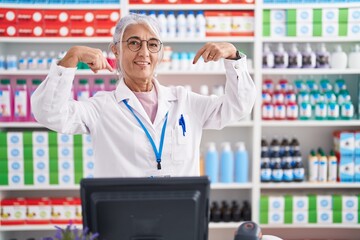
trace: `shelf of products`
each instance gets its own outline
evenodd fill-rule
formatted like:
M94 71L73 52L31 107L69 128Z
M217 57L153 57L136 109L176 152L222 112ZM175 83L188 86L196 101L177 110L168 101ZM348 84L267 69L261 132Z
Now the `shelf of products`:
M295 69L283 68L263 68L262 63L264 46L269 44L275 54L277 43L282 43L289 52L291 43L296 43L301 53L306 43L310 43L315 53L321 43L325 43L329 52L333 52L335 45L340 44L348 56L352 47L359 42L359 36L281 36L274 33L275 28L264 26L263 22L267 20L271 11L288 10L292 13L296 10L306 9L310 12L319 9L360 9L360 4L355 2L350 3L270 4L259 2L248 4L132 4L125 0L118 4L103 4L45 5L31 5L31 9L65 9L79 10L94 9L98 10L117 9L122 15L132 11L158 14L162 11L177 14L181 11L190 12L205 11L219 23L228 23L234 20L231 16L232 12L250 13L252 24L245 36L231 36L227 33L219 36L209 34L204 36L191 38L182 36L163 38L165 44L177 53L195 51L206 41L228 41L234 43L238 49L245 52L252 63L248 67L258 89L258 100L255 105L251 120L247 119L233 124L220 131L204 131L202 151L205 155L205 146L211 140L218 146L223 142L230 142L233 147L238 140L244 142L249 155L249 178L247 183L217 183L211 185L211 198L218 201L225 200L250 201L252 208L252 219L260 223L260 211L258 207L262 195L292 194L299 192L305 194L320 192L324 194L341 193L360 194L360 183L309 183L306 174L304 183L260 183L261 137L297 137L301 145L302 158L305 164L305 173L307 172L307 156L311 149L321 147L328 153L333 147L332 133L336 130L360 131L358 100L360 76L360 69L341 68L299 68ZM293 84L299 76L304 79L311 78L318 82L326 75L333 84L337 76L342 76L347 84L355 110L354 118L347 120L262 120L261 104L263 79L270 78L276 81L285 77ZM111 36L95 37L5 37L0 34L0 55L16 54L19 60L22 51L35 51L40 52L43 48L47 51L53 50L64 51L73 44L84 44L108 51L107 46L112 40ZM299 228L303 238L328 238L332 236L344 239L355 239L359 234L360 224L336 224L262 224L265 234L273 234L288 239L298 239ZM209 90L224 84L223 70L201 70L161 69L157 72L159 80L166 85L179 84L191 86L193 91L201 92L201 85L208 85ZM27 196L37 196L47 191L53 194L57 192L72 194L79 189L75 186L44 186L40 188L36 186L20 187L0 186L0 196L17 196L21 193ZM220 239L232 239L234 230L239 226L237 222L212 222L209 226L211 240ZM0 226L0 238L9 239L17 236L17 232L30 232L53 231L53 226ZM8 78L12 81L26 77L27 81L47 75L47 70L9 70L1 69L0 74L1 78ZM44 130L42 126L34 122L2 122L0 126L1 131L20 131L29 129ZM108 72L95 75L88 70L79 70L77 74L91 81L100 76L107 82L114 74ZM2 8L29 9L29 5L19 4L2 4ZM285 19L278 24L283 29L287 27ZM312 235L303 229L310 229L317 234ZM269 32L270 36L262 34L265 27ZM291 20L288 26L293 27ZM313 25L305 23L305 27ZM336 234L341 231L342 236ZM171 82L167 79L171 76ZM334 25L339 26L337 21Z

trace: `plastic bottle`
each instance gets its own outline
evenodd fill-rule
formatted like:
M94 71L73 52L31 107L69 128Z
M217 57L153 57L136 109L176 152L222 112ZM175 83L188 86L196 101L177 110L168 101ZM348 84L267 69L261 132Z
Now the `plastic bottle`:
M358 44L356 44L353 51L349 53L349 59L348 67L352 69L360 69L360 45Z
M214 142L209 142L205 156L205 172L206 174L209 178L211 183L217 183L219 180L219 164L218 153Z
M290 164L287 160L284 164L283 169L283 181L286 182L292 182L294 178L294 172L292 167L291 166L291 162Z
M0 71L2 71L6 70L6 63L4 55L0 55Z
M46 70L47 68L47 63L46 52L44 51L40 51L39 53L39 57L37 59L37 69L42 70Z
M298 118L299 108L297 104L295 103L290 103L286 105L286 119L291 120L297 120Z
M350 95L348 95L345 100L343 104L341 104L340 108L340 112L341 118L345 120L349 120L353 118L354 116L354 106L351 101L350 99Z
M27 53L26 51L23 51L20 53L20 57L18 61L18 66L20 70L27 70L28 68L28 64Z
M0 122L7 122L12 121L13 117L13 97L11 89L10 80L11 79L1 79L0 82Z
M49 56L47 60L47 68L50 69L50 67L54 61L55 63L57 59L56 60L56 55L55 51L50 51L49 54Z
M34 70L38 69L38 59L36 51L31 51L30 53L30 57L28 59L28 69L30 70Z
M261 142L261 152L269 152L269 145L265 137L262 137Z
M16 84L14 91L14 121L24 122L29 120L29 100L28 91L25 79L17 79Z
M187 23L184 11L178 11L176 19L176 21L177 35L175 36L182 38L186 38L187 32Z
M241 183L245 183L249 181L248 177L249 167L249 163L248 154L246 150L244 142L238 142L236 145L237 149L235 153L235 182Z
M306 90L302 90L298 92L297 97L297 103L300 104L304 102L310 102L310 95L308 91Z
M251 207L248 201L244 200L246 201L243 201L243 206L241 210L241 217L243 221L251 221Z
M261 182L270 182L271 180L272 171L271 169L269 156L268 152L262 152L261 155L261 167L260 174Z
M274 119L277 120L285 120L286 118L286 108L285 104L280 103L276 103L278 104L275 104L274 109Z
M323 120L327 119L327 115L328 109L327 103L323 100L325 98L322 96L320 96L319 100L316 102L315 107L315 119L318 120Z
M160 34L161 38L166 38L168 37L167 30L167 19L165 13L165 11L161 10L158 13L157 20L158 18L160 29Z
M280 151L279 151L281 156L283 156L285 152L289 152L290 151L290 147L288 139L285 137L284 137L281 142L280 145Z
M269 45L265 43L264 46L262 57L262 64L263 68L273 68L274 66L274 55L271 50Z
M316 68L330 68L330 62L329 64L330 58L330 53L328 52L324 43L322 43L321 42L320 49L316 54Z
M174 12L175 11L169 11L166 18L167 24L167 37L170 38L175 38L176 36L176 29L177 23L176 18Z
M39 79L33 79L31 83L32 83L29 90L29 93L30 99L32 95L36 89L41 83L41 80ZM30 121L36 121L33 114L31 105L29 103L30 109Z
M291 68L301 68L302 66L302 56L298 49L296 44L294 42L291 47L291 49L289 53L288 67Z
M274 54L274 67L277 68L287 68L288 66L288 54L285 50L282 43L279 43L277 46L277 50Z
M265 120L272 120L274 117L274 105L270 103L266 103L262 104L262 119Z
M295 153L294 156L295 159L293 169L294 176L293 178L295 182L300 182L304 181L305 177L305 173L303 164L301 156L301 154L299 151Z
M300 145L299 141L296 137L292 137L292 140L290 142L290 148L289 150L290 154L294 154L296 152L300 152Z
M330 120L335 120L339 119L340 115L340 111L339 104L335 101L331 101L327 103L327 119Z
M178 71L180 68L180 54L177 52L172 52L171 57L171 64L170 69L173 70Z
M149 11L149 16L155 19L157 19L156 12L154 10L150 10L152 11Z
M280 169L281 167L281 160L280 153L278 152L273 152L271 153L270 162L270 166L273 170L276 163L279 163Z
M285 104L289 104L296 103L296 96L293 85L288 85L288 86L285 92L284 100Z
M280 153L280 144L278 140L277 136L274 136L272 140L271 139L270 148L270 152L272 158L275 153Z
M196 20L195 16L194 11L188 11L187 14L186 20L187 32L186 36L189 38L195 38L196 34Z
M90 96L90 94L88 80L86 79L80 79L79 82L78 86L75 93L75 99L79 101L82 101L88 99Z
M220 182L225 183L230 183L234 182L234 158L232 150L229 142L223 142L222 144L222 148L220 166Z
M116 89L117 85L117 79L110 79L109 84L107 88L107 91L112 91Z
M6 58L6 69L12 71L13 71L18 69L17 64L17 56L15 55L7 55Z
M197 38L205 38L206 36L206 20L204 15L204 11L200 10L201 11L197 11L196 16L196 35Z
M305 46L304 52L302 54L302 59L303 57L302 63L302 67L305 68L315 68L316 66L316 54L313 52L309 43L308 42Z
M272 169L272 181L277 182L281 182L283 179L283 168L282 170L280 161L276 161L273 166Z
M336 44L335 50L332 54L331 52L330 62L331 68L341 69L345 69L347 66L347 57L346 53L342 50L342 48L340 44L338 44L337 46Z
M328 177L327 181L330 182L336 182L337 180L338 165L337 158L333 150L331 150L329 155L328 158Z
M105 89L104 80L102 79L95 79L92 91L91 92L91 96L93 96L99 91L105 91Z
M318 162L319 166L318 181L321 182L326 182L328 178L327 176L328 168L327 163L328 165L328 160L326 156L325 155L324 151L320 148L318 150Z
M319 167L319 161L317 156L315 152L315 150L311 150L310 153L308 160L309 172L309 181L312 182L316 182L318 181Z

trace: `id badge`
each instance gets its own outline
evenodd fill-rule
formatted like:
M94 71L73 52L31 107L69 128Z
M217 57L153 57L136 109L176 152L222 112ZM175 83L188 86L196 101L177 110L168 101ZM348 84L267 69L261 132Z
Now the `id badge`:
M169 167L166 167L166 169L162 168L161 170L156 169L156 167L154 164L154 168L150 170L149 169L146 173L146 177L154 178L159 177L171 177L172 175L172 170L169 169Z

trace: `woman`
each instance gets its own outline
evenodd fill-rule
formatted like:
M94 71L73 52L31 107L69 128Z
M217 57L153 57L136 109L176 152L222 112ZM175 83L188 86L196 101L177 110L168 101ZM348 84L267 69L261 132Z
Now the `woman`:
M66 134L92 134L95 162L95 177L133 177L156 176L199 176L199 150L203 128L212 129L221 129L229 123L240 119L251 112L256 94L254 84L247 70L245 55L239 53L231 43L206 43L197 53L194 59L194 65L201 56L205 62L225 59L226 79L225 95L221 97L204 96L188 91L183 87L167 87L160 85L153 74L163 55L163 45L159 38L159 25L153 18L143 15L131 14L122 18L117 25L113 39L112 50L117 58L119 71L122 76L115 91L111 92L100 92L86 101L69 100L76 67L79 61L87 63L94 73L102 69L113 70L102 54L101 50L82 46L71 47L59 62L53 64L46 79L37 89L32 96L31 102L35 118L42 124L50 129Z

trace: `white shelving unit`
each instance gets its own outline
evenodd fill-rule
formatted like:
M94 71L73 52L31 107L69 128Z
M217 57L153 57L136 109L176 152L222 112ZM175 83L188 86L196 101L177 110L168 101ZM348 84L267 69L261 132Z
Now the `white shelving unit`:
M360 81L360 69L262 69L262 49L264 43L276 44L280 42L287 44L295 42L302 44L309 42L314 44L323 43L340 43L346 45L358 43L360 39L352 37L313 37L309 38L291 37L262 37L262 31L263 9L272 9L324 8L328 7L341 8L360 7L360 3L318 4L263 4L261 0L253 4L159 4L129 5L127 0L117 5L46 5L46 7L38 5L2 4L3 8L76 9L121 9L121 16L133 10L253 10L255 14L255 37L211 37L204 39L164 39L165 44L188 51L200 48L203 43L210 41L226 41L234 43L240 50L246 53L253 63L250 73L258 89L258 93L251 120L246 120L234 123L220 131L204 131L203 142L214 141L219 145L223 141L244 141L249 152L250 164L250 182L246 184L212 184L211 189L211 200L250 200L252 208L252 218L255 222L259 222L259 203L261 194L270 194L274 193L287 194L302 192L307 193L322 192L326 193L347 192L360 193L360 183L338 183L334 184L300 183L260 183L260 144L262 136L270 137L275 136L298 136L304 157L311 148L323 147L326 151L332 147L331 135L334 129L360 130L360 120L338 121L265 121L261 119L261 84L264 77L276 78L285 76L292 78L299 76L334 76L341 75L354 81ZM322 225L318 224L296 225L262 225L263 233L281 236L285 239L299 239L312 238L357 239L360 234L360 225L344 225L340 224ZM0 54L14 53L19 54L21 50L27 50L54 49L65 50L74 44L83 44L100 48L106 50L112 37L94 38L10 38L0 37ZM165 84L190 84L195 91L202 84L221 84L225 81L223 71L187 71L158 71L158 79ZM72 196L78 194L78 186L59 187L26 187L22 188L0 187L0 198L10 196L27 196L56 195L60 194ZM28 233L38 237L54 232L53 226L0 226L0 239L6 240L14 236L20 239L26 239ZM210 240L233 239L233 234L239 223L210 223ZM44 77L48 71L0 71L0 77L28 76ZM15 129L38 129L43 127L36 123L0 123L0 130ZM77 74L92 76L93 72L85 70L78 70ZM113 73L101 72L100 75L110 75Z

